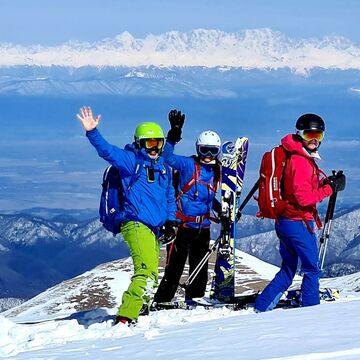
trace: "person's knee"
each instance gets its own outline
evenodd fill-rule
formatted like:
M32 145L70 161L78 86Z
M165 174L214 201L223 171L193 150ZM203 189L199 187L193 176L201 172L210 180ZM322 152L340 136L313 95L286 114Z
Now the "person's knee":
M309 277L320 278L321 272L320 268L318 263L313 263L315 264L310 264L305 267L306 266L301 267L303 268L301 269L303 274L309 276Z

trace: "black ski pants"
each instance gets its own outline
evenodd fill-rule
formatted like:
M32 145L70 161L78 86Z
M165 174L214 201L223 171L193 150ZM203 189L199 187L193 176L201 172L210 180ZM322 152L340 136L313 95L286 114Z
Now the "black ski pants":
M154 297L154 302L167 302L172 300L176 292L181 276L183 272L187 257L189 258L189 273L191 274L198 264L203 258L209 249L210 233L210 228L193 229L193 228L180 227L177 234L175 241L167 247L167 262L164 275L156 293ZM185 299L189 300L196 297L202 297L205 293L208 276L208 262L202 268L197 276L191 284L187 288L185 294Z

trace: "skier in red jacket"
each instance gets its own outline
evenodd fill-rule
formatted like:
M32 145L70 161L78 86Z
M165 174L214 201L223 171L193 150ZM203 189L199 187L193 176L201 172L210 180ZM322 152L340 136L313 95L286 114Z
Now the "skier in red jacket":
M286 151L291 155L288 159L285 167L282 184L282 196L288 203L280 218L276 220L275 229L280 242L279 250L282 258L281 268L275 277L257 298L255 304L255 310L260 311L268 311L274 308L283 294L291 284L296 272L299 258L301 262L301 268L304 275L301 288L301 306L308 306L320 304L319 289L319 279L321 275L316 237L314 233L314 222L320 227L321 223L316 210L316 205L335 191L342 191L345 187L345 175L341 174L337 176L333 175L328 177L320 170L315 160L320 159L318 149L324 136L325 126L323 119L319 116L314 114L305 114L298 119L296 125L296 134L289 134L283 138L281 142Z

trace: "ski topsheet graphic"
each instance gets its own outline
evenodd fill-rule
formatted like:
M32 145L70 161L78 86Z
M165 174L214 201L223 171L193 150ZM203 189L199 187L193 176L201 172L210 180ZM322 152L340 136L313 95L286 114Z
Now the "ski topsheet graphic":
M236 212L240 204L240 197L242 189L248 148L248 140L245 136L236 139L235 143L231 142L225 142L222 146L222 157L221 162L222 166L221 177L221 203L222 207L221 220L221 230L213 281L210 295L212 299L216 299L224 301L231 301L235 295L235 260L234 256L236 229Z

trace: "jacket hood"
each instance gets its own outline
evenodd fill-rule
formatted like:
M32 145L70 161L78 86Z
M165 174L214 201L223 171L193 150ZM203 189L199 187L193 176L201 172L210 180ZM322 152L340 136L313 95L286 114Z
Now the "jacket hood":
M312 154L311 154L303 147L302 143L299 139L298 135L293 134L289 134L285 136L285 137L281 139L281 143L285 149L289 152L297 154L305 157L312 158L319 158L317 151Z

